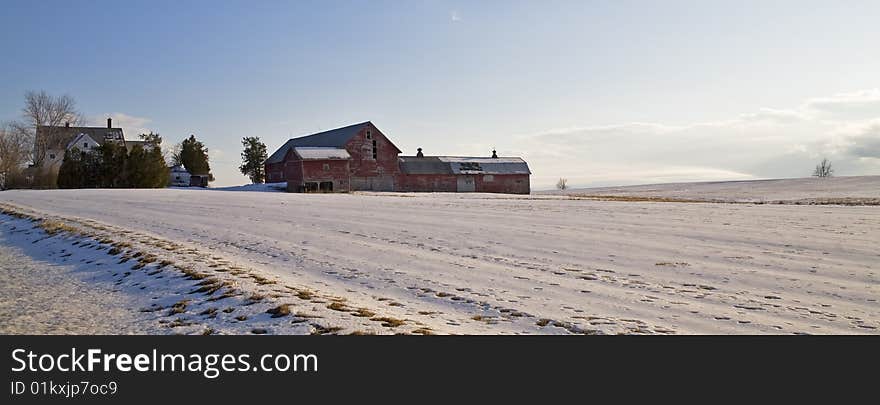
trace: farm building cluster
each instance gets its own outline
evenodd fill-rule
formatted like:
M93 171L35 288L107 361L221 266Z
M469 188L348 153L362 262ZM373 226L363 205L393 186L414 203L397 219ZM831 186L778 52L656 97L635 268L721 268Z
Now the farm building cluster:
M530 192L529 177L531 173L526 162L520 157L498 157L495 152L488 157L424 156L420 147L416 156L399 156L402 152L373 124L369 121L289 140L265 161L266 182L287 182L288 191L297 192L399 191L406 192L477 192L526 194Z

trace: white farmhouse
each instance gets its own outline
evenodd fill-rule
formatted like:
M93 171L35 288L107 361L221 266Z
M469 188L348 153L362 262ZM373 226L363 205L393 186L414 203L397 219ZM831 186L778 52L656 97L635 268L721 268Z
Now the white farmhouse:
M191 174L181 165L176 165L171 167L170 174L170 186L182 187L186 187L190 186L191 178Z

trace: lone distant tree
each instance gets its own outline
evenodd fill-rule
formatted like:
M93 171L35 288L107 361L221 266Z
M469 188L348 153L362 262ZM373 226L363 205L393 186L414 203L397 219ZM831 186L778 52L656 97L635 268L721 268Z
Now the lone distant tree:
M567 183L567 179L565 178L560 178L557 183L556 185L557 189L561 190L565 191L564 190L568 189Z
M241 154L242 160L242 164L239 168L241 173L249 177L253 184L263 183L265 179L265 172L263 162L268 158L266 145L260 141L260 137L243 137L242 142L244 149Z
M180 157L180 161L187 171L194 175L208 175L211 182L215 179L210 172L208 153L208 149L192 135L181 143Z
M830 162L827 158L823 158L823 160L816 166L814 171L813 176L820 178L824 178L831 177L834 171Z

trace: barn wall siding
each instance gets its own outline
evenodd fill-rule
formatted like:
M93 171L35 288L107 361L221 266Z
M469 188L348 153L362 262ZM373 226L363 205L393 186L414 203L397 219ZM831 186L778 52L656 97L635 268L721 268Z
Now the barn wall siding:
M288 181L288 191L297 192L305 191L306 183L313 183L332 182L332 192L346 192L350 191L349 161L345 160L296 160L294 161L288 161L287 173Z
M374 126L369 125L362 129L346 143L345 148L351 156L350 169L352 180L351 190L396 191L395 179L400 173L398 158L399 150ZM376 159L373 159L373 141L376 141ZM370 131L370 139L367 138L367 131Z
M521 194L530 194L529 174L513 174L491 175L491 181L485 181L485 175L424 174L401 174L398 178L399 187L397 191L412 192L459 192L458 181L459 177L471 177L474 181L474 192Z

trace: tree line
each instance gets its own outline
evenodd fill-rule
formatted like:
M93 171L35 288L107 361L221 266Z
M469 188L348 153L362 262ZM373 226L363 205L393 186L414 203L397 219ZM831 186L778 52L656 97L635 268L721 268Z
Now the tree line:
M143 146L139 144L133 146L130 151L124 144L108 141L88 151L82 151L75 147L66 151L58 173L57 184L58 188L163 188L169 184L170 171L161 150L162 136L152 133L140 135L144 142Z

